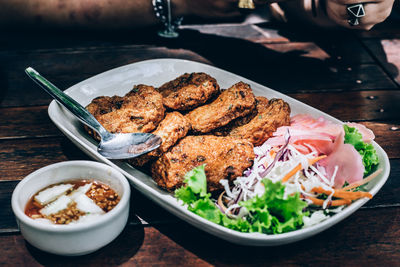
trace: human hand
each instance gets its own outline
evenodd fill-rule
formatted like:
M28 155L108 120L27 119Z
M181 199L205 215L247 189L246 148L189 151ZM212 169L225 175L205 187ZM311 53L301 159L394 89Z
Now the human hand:
M354 29L358 29L369 30L375 25L383 21L390 15L394 1L395 0L374 0L374 2L363 2L359 0L326 0L326 11L329 18L334 22L339 25L349 28ZM347 10L347 6L357 4L362 3L365 11L365 16L359 18L359 24L352 26L349 22L350 15Z

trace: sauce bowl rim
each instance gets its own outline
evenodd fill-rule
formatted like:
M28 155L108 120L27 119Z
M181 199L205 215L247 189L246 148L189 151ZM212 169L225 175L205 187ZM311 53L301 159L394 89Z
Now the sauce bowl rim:
M17 219L30 227L51 232L65 232L67 233L86 230L90 228L98 227L107 223L122 212L126 207L130 200L130 194L131 192L129 183L123 174L110 166L103 163L85 160L74 160L70 161L64 161L48 165L37 170L29 174L18 183L12 194L11 203L12 209ZM97 219L92 221L79 223L71 225L66 225L46 224L35 220L26 215L24 210L21 209L18 198L23 192L24 187L31 179L40 179L40 174L48 171L53 168L60 167L68 167L78 166L82 166L89 169L98 168L102 169L105 171L110 172L112 177L118 179L122 186L123 194L118 204L110 211L102 215ZM96 181L96 176L92 178ZM52 184L49 182L48 186ZM25 208L27 203L26 203L24 207Z

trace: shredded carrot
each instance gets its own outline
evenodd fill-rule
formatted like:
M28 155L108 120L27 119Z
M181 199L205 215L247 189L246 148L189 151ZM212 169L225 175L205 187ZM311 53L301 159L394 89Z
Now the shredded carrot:
M283 183L284 183L289 180L292 176L302 169L302 164L299 164L287 174L283 177L282 182ZM313 165L314 164L320 160L326 157L326 155L324 155L311 159L308 160L309 165Z
M342 189L336 189L338 190L334 190L333 195L334 197L346 199L350 200L354 200L365 197L372 199L372 195L368 192L357 191L357 192L346 191ZM320 193L328 195L332 194L332 191L326 190L321 187L314 187L311 191L313 192Z
M378 176L383 170L384 169L379 169L367 177L362 180L358 182L353 183L341 189L344 190L350 190L365 184L369 182Z
M349 199L339 199L337 200L333 200L329 201L328 206L338 206L347 205L351 204L352 201ZM313 197L307 196L306 198L311 200L315 205L323 206L323 204L325 200L320 199Z

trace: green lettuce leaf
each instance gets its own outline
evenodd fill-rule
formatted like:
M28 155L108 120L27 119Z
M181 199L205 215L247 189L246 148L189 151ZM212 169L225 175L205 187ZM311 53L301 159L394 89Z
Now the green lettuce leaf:
M284 198L285 186L279 182L274 184L268 178L262 181L265 187L265 192L261 197L257 196L251 199L238 203L249 211L249 215L243 218L236 219L230 218L217 207L211 198L211 194L207 194L206 189L206 177L203 165L194 169L187 174L184 181L185 185L175 191L175 196L189 206L188 210L210 221L234 230L244 232L257 232L269 234L275 234L282 233L298 229L303 225L303 216L308 215L302 211L308 205L301 200L298 194Z
M278 182L274 184L270 179L263 179L262 182L265 187L265 192L261 197L257 196L249 200L240 203L240 205L246 208L250 212L250 216L249 216L253 226L252 230L259 232L276 234L291 231L300 228L303 224L303 216L307 215L302 211L307 205L307 203L301 200L298 193L294 195L284 198L284 194L285 186Z
M207 187L205 171L205 164L197 167L186 173L184 179L184 183L188 185L180 188L175 191L175 195L177 198L182 200L185 204L189 204L195 202L200 197L205 197L207 194Z
M189 206L188 209L198 215L208 220L218 224L220 223L222 213L209 198L210 197L204 197L206 198L201 198L194 202L193 205Z
M362 136L356 128L344 125L345 137L344 143L353 145L357 151L358 151L362 158L363 164L365 168L364 177L374 171L376 167L379 163L379 159L375 149L372 144L366 143L362 141Z
M247 231L249 228L249 224L245 220L239 219L232 219L226 216L214 203L210 198L211 194L207 193L207 182L204 168L205 164L201 166L197 167L187 173L184 180L185 185L175 191L175 197L181 200L186 204L188 204L188 210L208 220L231 229L239 231Z
M191 188L187 186L185 187L182 186L181 188L175 190L175 197L178 199L182 200L185 204L189 204L193 203L198 200L198 196L193 192Z

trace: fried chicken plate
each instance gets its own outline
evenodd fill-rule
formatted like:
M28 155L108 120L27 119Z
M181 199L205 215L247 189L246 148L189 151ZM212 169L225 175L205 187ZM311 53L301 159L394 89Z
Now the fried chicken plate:
M177 110L190 110L203 104L207 102L210 98L219 93L219 86L216 80L208 74L199 72L201 73L186 73L180 76L175 79L164 84L157 89L163 97L164 106L170 109Z
M187 136L179 141L170 151L162 155L152 166L152 176L159 186L168 190L172 190L181 186L183 182L184 175L195 167L205 164L205 170L207 178L208 191L214 191L218 189L222 189L222 185L218 182L222 179L227 179L231 181L235 178L242 175L243 171L250 167L253 163L254 157L253 145L247 140L234 137L221 137L210 135L202 135L198 136Z
M162 143L159 148L145 155L127 160L132 166L142 166L150 162L152 177L159 186L168 190L174 190L182 185L185 174L197 166L205 164L208 190L213 191L221 189L220 179L226 179L231 182L253 164L254 156L254 147L263 144L279 126L289 125L290 119L290 106L281 99L268 99L264 97L255 97L249 85L243 82L239 82L219 94L219 87L215 79L204 73L186 73L156 89L147 85L137 85L128 93L124 96L102 96L94 99L87 107L88 111L111 133L150 132L161 137ZM185 116L177 111L165 113L165 108L173 110L189 111ZM218 95L210 104L206 102ZM195 135L186 135L191 131ZM93 135L93 130L87 129Z
M201 106L193 110L186 115L186 117L192 125L192 131L199 133L206 133L218 128L226 125L237 118L245 116L253 111L255 107L255 98L251 88L247 83L239 82L234 85L220 94L212 103Z
M155 129L164 116L165 109L162 103L162 96L152 86L142 85L135 85L133 89L124 96L114 96L110 97L106 96L101 96L94 99L92 101L86 108L99 122L106 130L112 133L123 133L146 132L150 132ZM92 130L88 129L89 133L94 135Z

